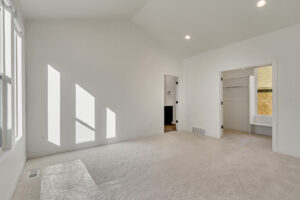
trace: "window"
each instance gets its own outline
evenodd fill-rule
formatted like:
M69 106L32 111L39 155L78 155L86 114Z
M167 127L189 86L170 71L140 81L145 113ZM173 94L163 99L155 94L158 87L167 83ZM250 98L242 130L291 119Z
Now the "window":
M4 60L3 57L4 48L3 33L4 29L3 24L3 8L1 0L0 3L0 150L2 149L3 143L3 131L2 124L3 120L2 113L3 109L2 108L2 95L3 91L2 87L2 83L3 65L4 64L3 61Z
M12 42L13 44L12 37L12 14L6 8L5 10L2 6L1 11L1 41L2 39L1 47L2 51L1 52L2 61L1 66L1 73L0 75L1 83L1 136L2 142L1 146L7 149L11 148L11 144L8 142L12 136L13 128L12 126L13 122L13 112L12 108L13 102L13 96L12 89L13 91L12 80Z
M16 30L14 34L15 38L14 37L15 44L14 48L15 72L15 77L14 81L15 91L14 95L15 97L14 105L15 111L15 119L14 117L15 123L15 136L16 140L20 139L22 137L23 123L23 104L22 106L23 98L23 85L22 80L23 82L22 75L22 56L23 58L22 51L22 38L18 35Z
M15 28L17 27L13 22L13 13L14 9L9 5L4 6L3 3L5 1L0 1L0 150L5 149L10 149L12 146L12 141L16 140L22 136L23 116L23 95L22 86L23 88L22 79L22 37L20 36Z
M257 114L260 115L272 116L272 66L267 66L263 67L257 68L256 77L257 75L256 81L257 79Z

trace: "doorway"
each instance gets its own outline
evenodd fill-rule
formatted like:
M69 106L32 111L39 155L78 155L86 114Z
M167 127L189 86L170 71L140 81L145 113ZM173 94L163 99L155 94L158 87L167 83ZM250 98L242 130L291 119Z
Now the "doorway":
M228 134L237 133L247 136L258 135L271 138L269 139L273 141L273 151L274 149L274 140L276 145L277 140L276 135L277 115L277 74L276 76L277 71L273 64L272 64L258 66L231 70L221 72L221 118L221 136L225 138Z
M164 77L164 131L165 133L175 131L177 130L178 120L178 77L174 76L166 75Z

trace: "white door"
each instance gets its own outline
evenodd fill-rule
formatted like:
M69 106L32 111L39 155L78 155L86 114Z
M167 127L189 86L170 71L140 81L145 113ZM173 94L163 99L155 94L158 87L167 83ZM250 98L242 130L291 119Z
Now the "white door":
M220 130L220 139L223 135L224 131L224 127L223 120L224 122L223 115L224 106L223 95L223 74L221 71L220 76L220 100L219 104L220 108L220 128L219 126Z
M175 93L176 97L175 112L175 116L176 130L178 130L178 126L179 120L178 122L179 118L178 120L179 106L179 100L178 98L179 94L178 96L179 86L179 81L177 76L176 85L176 95Z

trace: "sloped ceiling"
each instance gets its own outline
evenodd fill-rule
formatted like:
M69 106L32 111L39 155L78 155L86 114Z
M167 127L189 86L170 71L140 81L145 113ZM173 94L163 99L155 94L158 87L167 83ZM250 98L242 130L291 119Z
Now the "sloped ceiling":
M143 7L148 0L19 0L22 6L24 14L26 18L36 19L37 18L58 19L62 18L67 19L118 19L122 18L128 19L132 17L137 11Z
M257 0L88 0L20 0L26 17L29 18L79 18L116 19L129 19L140 26L159 40L171 51L184 58L229 44L277 30L286 27L300 23L300 0L267 0L267 5L262 8L257 8L256 5ZM191 35L192 39L188 41L183 38L187 34Z

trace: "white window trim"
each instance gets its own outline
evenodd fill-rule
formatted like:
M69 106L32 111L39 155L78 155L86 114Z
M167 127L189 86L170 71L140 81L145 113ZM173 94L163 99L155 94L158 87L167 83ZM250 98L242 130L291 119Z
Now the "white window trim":
M14 115L14 125L15 141L16 143L22 138L23 134L23 85L23 65L22 61L23 55L23 44L19 45L18 40L18 36L20 38L20 42L23 43L23 38L19 35L17 30L15 28L14 33L14 98L14 110L15 108ZM19 127L19 114L21 114L21 118L22 122L21 127ZM19 56L21 56L21 65L19 65L18 60ZM22 105L20 109L19 107L19 98L21 98L21 103ZM21 70L21 80L19 80L19 75L19 70ZM19 96L19 90L21 90L22 91L21 96ZM21 88L19 88L19 81L21 81ZM21 48L20 52L18 51L20 46ZM19 129L22 129L21 135ZM18 54L20 53L21 55Z
M24 80L23 71L24 67L23 58L24 51L23 46L23 32L21 27L17 19L15 14L15 10L12 4L6 5L0 0L0 6L1 10L0 17L0 24L2 29L0 32L0 48L1 60L0 67L2 67L2 72L0 72L0 78L2 89L0 94L2 99L1 104L1 110L0 114L1 120L2 141L2 145L0 148L0 159L2 159L6 152L12 149L17 142L23 136L24 128L23 130L24 124L24 103L23 99L24 93L24 86L23 88ZM11 15L11 28L10 26L11 32L11 49L10 47L11 53L11 74L9 78L6 74L5 51L6 47L5 34L5 14L7 10ZM11 97L10 101L11 107L11 129L9 130L7 129L8 123L8 96L7 92L8 84L10 84L11 90ZM16 73L18 68L18 58L21 58L21 74ZM20 46L22 49L18 53L17 40L19 36L22 44ZM18 85L18 77L16 76L20 76L20 80L21 93L19 93L17 89ZM20 103L22 111L18 112L17 108L19 104ZM18 95L21 94L21 102L18 101ZM21 124L17 123L19 119L23 120ZM18 126L20 125L21 132L18 132ZM18 57L19 53L21 54L21 57ZM18 115L20 112L21 116Z
M0 67L4 68L4 35L3 37L4 29L4 25L3 20L4 22L3 15L3 4L1 0L0 2L0 25L2 29L2 31L0 31L0 56L1 60ZM3 136L3 130L2 123L0 126L1 132L2 130L1 139L2 143L0 149L0 157L3 152L4 137ZM0 111L0 116L2 122L3 120L2 111L1 113ZM3 87L1 90L1 97L3 97ZM0 72L0 80L2 83L2 75ZM2 106L0 103L1 109L3 111Z
M18 101L17 90L17 64L18 66L17 59L17 33L15 29L14 29L13 33L14 39L13 37L14 45L14 66L13 64L14 71L15 73L13 83L14 81L14 86L13 91L14 97L15 97L13 101L14 113L14 117L13 119L14 123L14 128L15 142L16 142L20 139L18 135L18 121L17 116L18 108L18 104L17 99Z
M14 56L13 31L13 14L9 8L8 10L5 6L3 9L2 15L3 19L3 45L4 43L3 52L3 71L1 75L2 79L2 126L3 142L2 147L3 145L3 150L10 150L12 147L14 139L14 108L13 104L14 100L14 94L13 92L14 84L12 80L14 76ZM7 11L11 13L11 45L11 77L6 76L5 55L5 44L6 46L5 39L5 11ZM8 116L7 107L8 104L7 99L7 89L9 82L11 85L12 90L11 97L11 119L12 117L11 122L12 122L11 127L12 125L11 130L8 130L7 124L8 122L7 114Z

